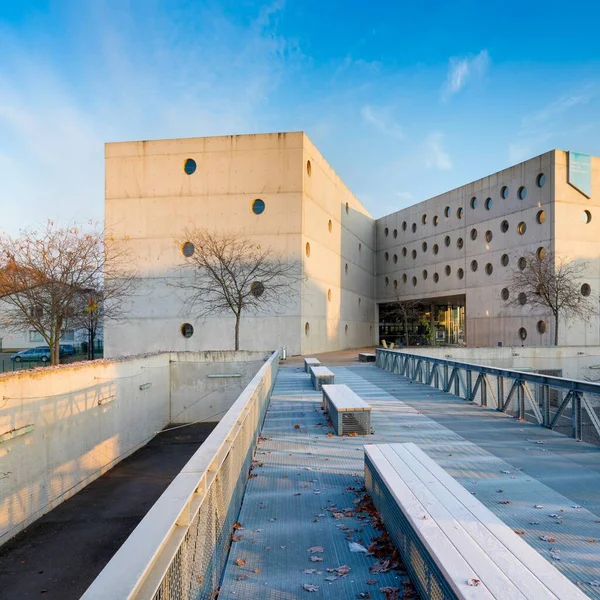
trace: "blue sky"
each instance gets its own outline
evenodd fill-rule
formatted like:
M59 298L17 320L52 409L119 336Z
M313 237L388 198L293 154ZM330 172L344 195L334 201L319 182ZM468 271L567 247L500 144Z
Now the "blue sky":
M600 5L557 2L379 2L295 0L264 2L245 0L213 2L176 0L0 0L0 231L15 231L49 218L65 221L103 218L103 143L109 141L305 130L339 175L375 216L381 216L556 147L600 155Z

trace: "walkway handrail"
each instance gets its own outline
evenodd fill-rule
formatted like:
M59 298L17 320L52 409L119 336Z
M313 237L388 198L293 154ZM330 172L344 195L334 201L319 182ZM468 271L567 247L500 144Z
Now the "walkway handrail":
M578 441L584 438L583 425L589 425L589 441L600 443L600 417L599 413L600 403L591 401L588 396L600 397L600 387L599 383L532 373L515 369L506 369L395 350L377 348L376 353L376 363L378 367L443 390L470 401L479 400L481 405L488 406L488 396L493 396L498 410L509 413L513 401L517 401L516 417L525 419L528 406L533 417L543 426L554 430L565 418L565 409L571 404L571 433ZM505 393L505 380L511 382L510 389ZM557 400L556 411L553 411L552 400ZM588 415L585 424L583 410ZM551 398L550 390L555 392Z
M275 381L282 349L278 348L265 363L243 391L206 440L168 487L84 594L81 600L128 599L208 597L216 591L227 555L233 525L237 517L254 450Z

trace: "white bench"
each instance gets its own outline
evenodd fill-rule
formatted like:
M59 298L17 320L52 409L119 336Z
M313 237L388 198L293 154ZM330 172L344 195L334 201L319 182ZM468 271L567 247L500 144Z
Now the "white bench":
M323 406L326 410L332 422L335 431L337 435L343 435L351 433L366 435L371 434L371 407L345 384L339 384L335 385L322 385L323 397Z
M589 598L578 588L414 444L365 445L365 473L366 487L378 509L389 534L404 560L412 580L422 597L491 600L584 600Z
M372 353L359 353L358 356L360 362L375 362L376 360L376 354Z
M319 360L315 358L305 358L304 361L304 369L306 373L310 373L310 368L313 367L317 367L321 365L321 364Z
M327 367L311 367L310 370L311 379L313 386L315 390L320 391L323 384L334 384L334 375Z

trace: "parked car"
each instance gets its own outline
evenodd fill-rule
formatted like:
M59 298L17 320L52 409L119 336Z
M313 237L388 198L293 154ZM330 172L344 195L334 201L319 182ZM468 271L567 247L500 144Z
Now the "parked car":
M74 356L76 353L75 347L73 345L69 344L60 344L60 348L59 352L61 357L64 356Z
M31 361L48 362L50 361L50 350L48 346L40 346L42 347L31 348L33 349L24 350L14 354L10 357L12 361L20 363L21 362Z

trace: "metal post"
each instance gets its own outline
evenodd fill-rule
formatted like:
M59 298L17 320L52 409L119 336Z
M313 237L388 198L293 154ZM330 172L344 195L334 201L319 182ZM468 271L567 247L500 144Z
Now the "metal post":
M448 384L448 365L443 365L443 386L444 392L447 388Z
M497 409L501 411L504 401L504 378L501 376L497 376Z
M540 391L542 406L543 419L543 423L545 427L550 427L550 390L549 386L542 385L538 387L540 387Z
M460 373L458 369L456 367L455 371L454 386L454 395L460 397Z
M466 371L466 385L467 389L465 391L467 400L472 400L472 372L469 368Z
M573 396L572 405L572 425L573 437L577 440L582 440L582 421L581 392L574 392Z
M519 381L518 384L518 417L521 421L525 419L525 395L523 386L523 382Z
M486 407L487 407L487 387L488 383L486 378L484 374L482 374L480 386L481 396L481 406Z

